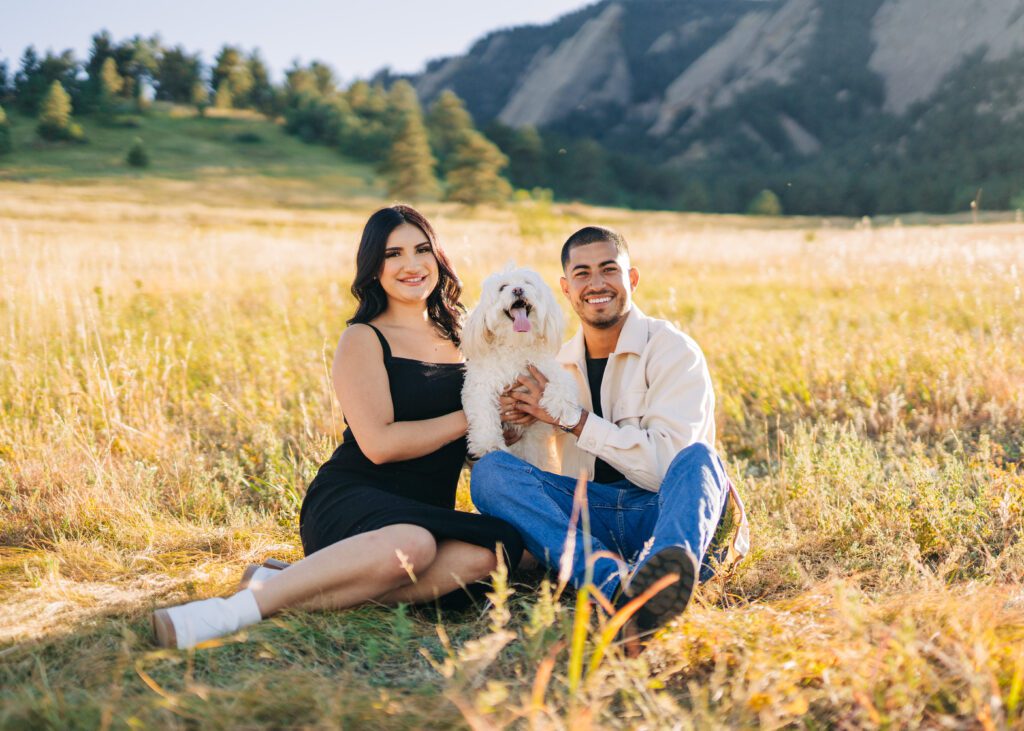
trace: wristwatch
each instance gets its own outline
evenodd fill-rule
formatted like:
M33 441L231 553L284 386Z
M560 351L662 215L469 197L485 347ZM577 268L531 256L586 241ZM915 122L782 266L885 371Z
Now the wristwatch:
M560 420L557 426L565 432L569 433L578 425L583 415L583 409L576 405L574 415L564 421Z

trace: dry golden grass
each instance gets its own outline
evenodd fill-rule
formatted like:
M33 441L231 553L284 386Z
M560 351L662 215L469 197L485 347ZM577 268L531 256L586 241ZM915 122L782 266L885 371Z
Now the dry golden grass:
M341 423L327 380L327 364L352 302L347 290L359 228L377 202L342 198L295 182L228 179L210 183L153 180L85 185L0 183L0 723L1 727L190 726L575 727L1018 727L1024 725L1024 477L1020 464L1024 427L1024 227L1015 224L855 227L840 221L765 221L524 204L501 210L468 211L444 205L426 206L474 300L482 277L511 259L536 267L555 285L558 245L575 227L593 220L624 231L642 274L636 302L650 314L674 320L704 346L717 385L720 441L751 513L755 553L725 587L717 586L637 659L626 659L616 647L592 669L586 663L599 635L572 651L574 607L535 582L496 597L497 610L442 617L429 612L369 607L337 614L286 614L216 648L190 653L154 651L147 637L148 612L155 606L229 589L245 562L268 555L297 559L296 516L305 485L337 439Z

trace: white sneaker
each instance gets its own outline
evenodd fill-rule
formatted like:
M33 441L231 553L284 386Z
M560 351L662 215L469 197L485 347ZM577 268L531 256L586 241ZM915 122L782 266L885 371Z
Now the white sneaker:
M152 622L156 643L162 647L184 649L193 647L202 642L231 634L245 627L259 622L262 618L259 608L251 591L245 590L227 598L218 598L196 601L181 605L157 610L153 613Z

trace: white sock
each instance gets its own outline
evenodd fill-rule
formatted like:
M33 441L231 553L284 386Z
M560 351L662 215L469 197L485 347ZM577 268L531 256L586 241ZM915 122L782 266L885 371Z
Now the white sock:
M238 618L238 629L260 622L263 618L253 593L250 589L245 589L224 600Z
M231 634L242 628L259 622L262 618L258 605L251 590L245 589L226 599L216 598L192 602L167 609L168 615L172 620L179 650L192 647L202 642Z

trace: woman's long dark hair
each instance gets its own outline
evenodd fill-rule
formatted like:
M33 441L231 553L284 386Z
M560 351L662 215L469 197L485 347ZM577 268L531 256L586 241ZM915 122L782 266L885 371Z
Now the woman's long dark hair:
M433 228L423 215L408 205L397 204L377 211L368 220L363 230L357 255L356 274L350 291L359 303L355 313L348 323L368 323L387 309L387 296L378 278L383 267L387 240L393 231L404 222L416 226L426 236L438 265L438 283L427 299L427 313L439 332L457 346L461 343L460 336L465 308L460 301L462 286L446 254L439 244Z

